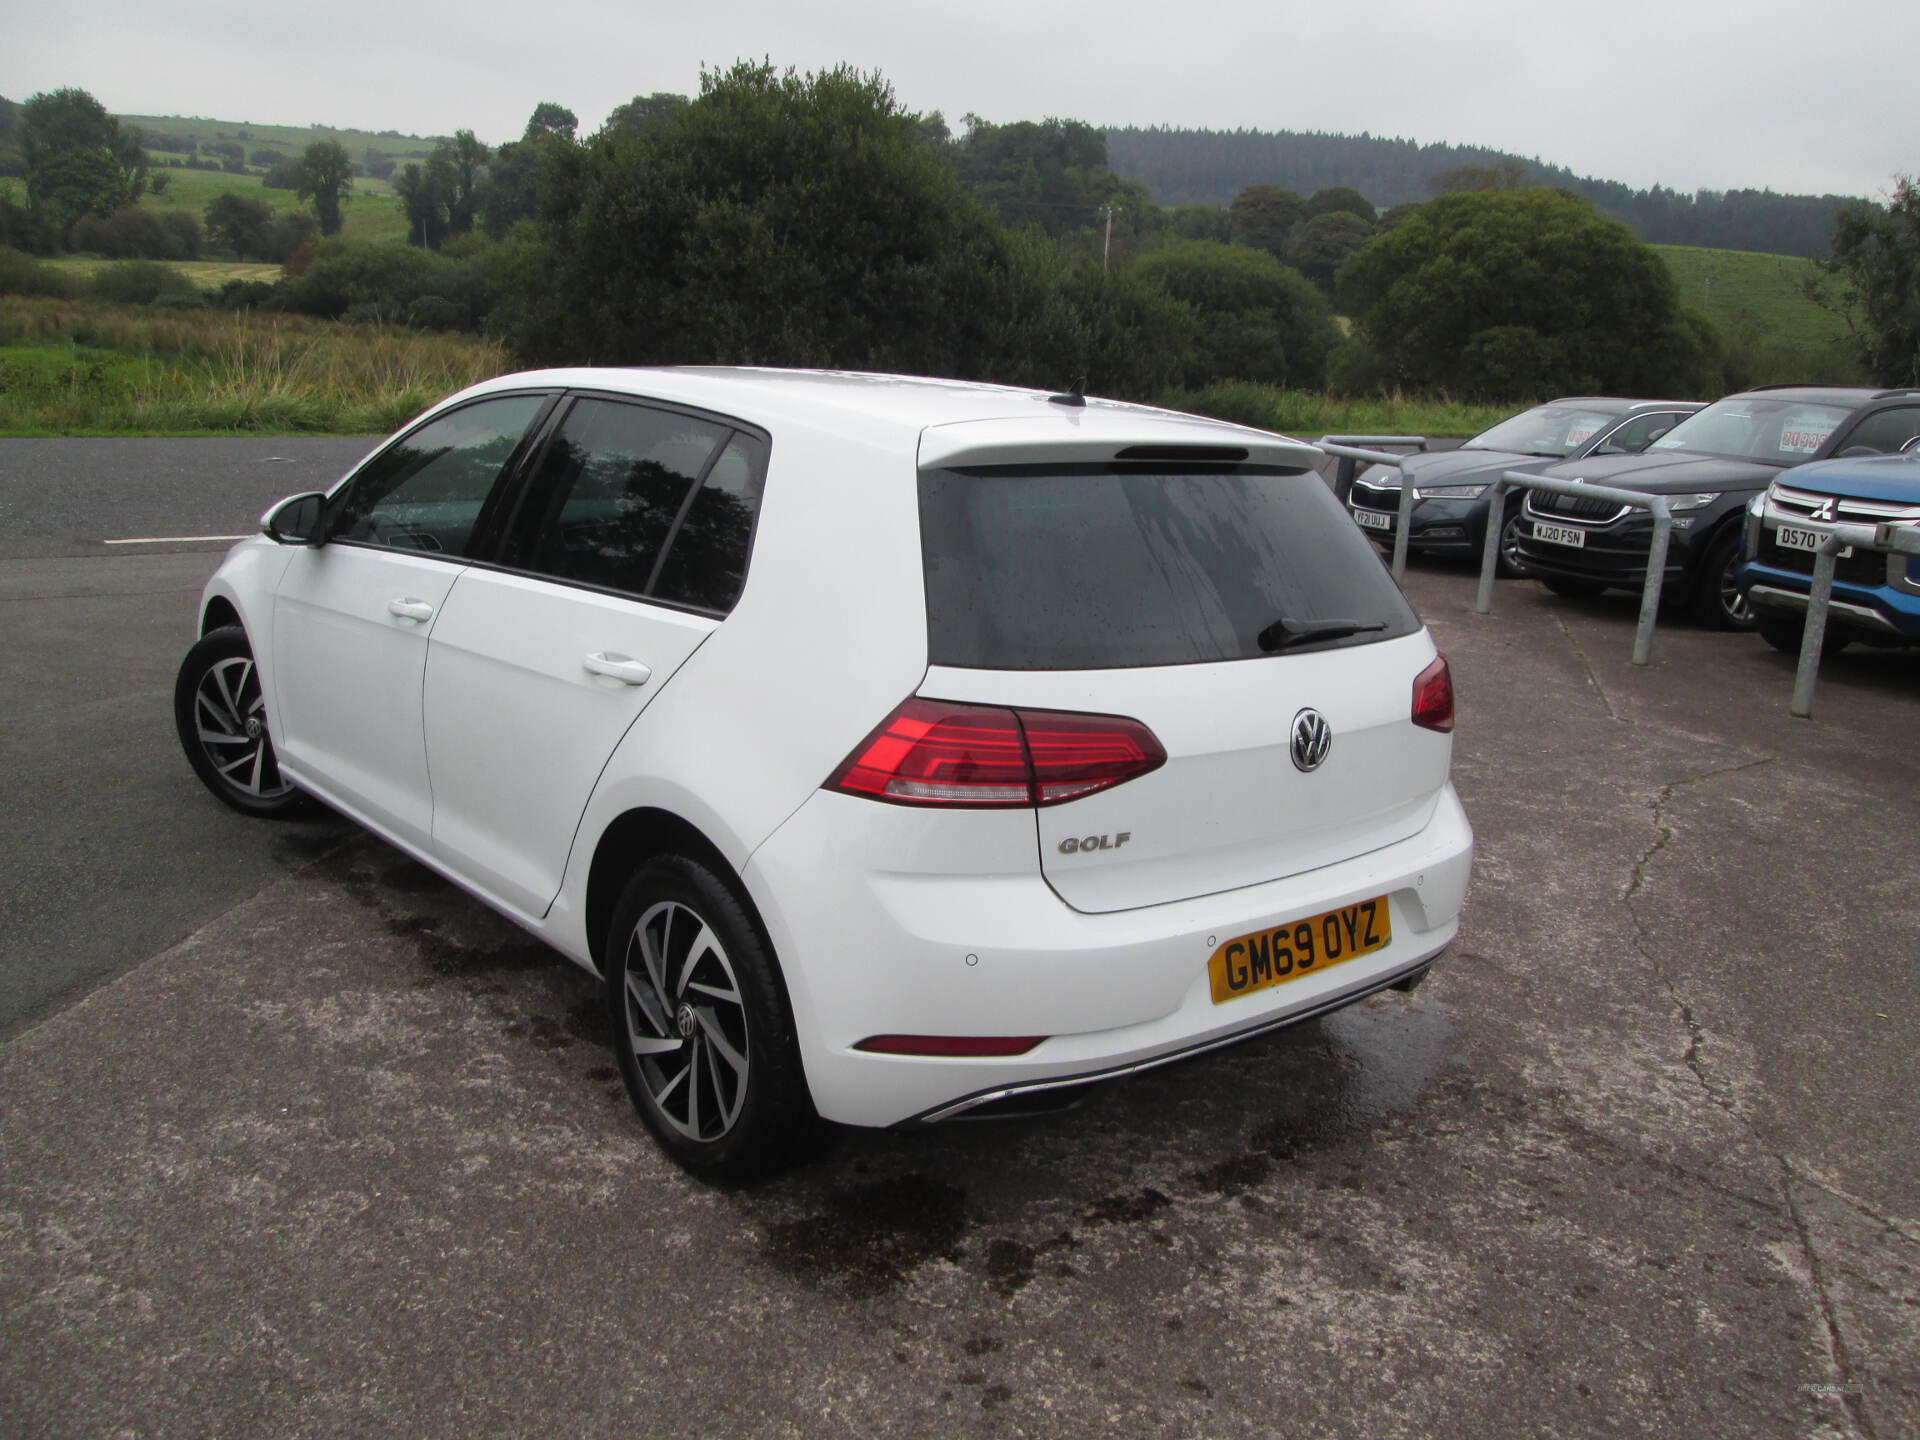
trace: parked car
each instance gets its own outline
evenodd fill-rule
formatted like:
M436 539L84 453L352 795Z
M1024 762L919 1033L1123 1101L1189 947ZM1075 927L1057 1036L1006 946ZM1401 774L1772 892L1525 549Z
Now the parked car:
M1750 630L1755 619L1735 574L1743 558L1742 525L1746 504L1785 470L1837 455L1890 453L1920 431L1920 390L1879 390L1851 387L1773 386L1728 396L1680 423L1640 456L1600 457L1548 468L1544 475L1666 496L1674 519L1662 590L1705 626ZM1518 555L1528 570L1559 594L1592 596L1610 587L1642 588L1653 522L1647 512L1606 500L1529 491Z
M1539 471L1560 461L1597 455L1636 454L1702 406L1701 402L1636 400L1613 397L1566 397L1526 410L1469 439L1456 450L1417 453L1405 462L1416 493L1408 537L1409 552L1477 557L1483 553L1490 504L1487 492L1506 470ZM1391 545L1398 523L1402 472L1395 466L1373 465L1358 474L1347 498L1354 520L1374 538ZM1508 492L1499 573L1518 575L1517 544L1522 496Z
M1826 523L1878 524L1889 521L1920 523L1920 440L1910 439L1898 455L1845 458L1809 465L1771 483L1763 498L1749 505L1744 562L1736 580L1752 606L1760 635L1778 650L1799 654L1819 531L1811 526ZM1855 640L1878 645L1920 645L1920 557L1849 548L1838 553L1823 648L1834 651ZM1762 525L1762 513L1781 522L1775 529Z
M310 794L360 822L603 978L616 1052L636 1108L667 1151L694 1170L738 1176L778 1163L816 1119L879 1126L1051 1107L1098 1081L1236 1041L1419 980L1454 938L1471 862L1471 831L1449 782L1453 686L1428 632L1312 468L1318 451L1269 433L1082 397L890 376L714 369L579 369L504 376L451 397L383 446L331 490L282 501L211 578L175 696L187 759L218 797L252 815L280 815Z

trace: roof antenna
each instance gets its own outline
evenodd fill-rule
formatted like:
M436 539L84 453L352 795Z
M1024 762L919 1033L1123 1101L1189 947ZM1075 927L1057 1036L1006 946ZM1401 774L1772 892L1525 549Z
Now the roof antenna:
M1087 378L1084 374L1076 377L1067 391L1049 395L1048 398L1051 403L1069 407L1084 408Z

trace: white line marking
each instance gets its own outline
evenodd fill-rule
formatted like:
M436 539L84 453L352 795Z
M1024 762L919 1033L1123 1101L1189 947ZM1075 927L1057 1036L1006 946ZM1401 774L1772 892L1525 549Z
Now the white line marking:
M107 545L127 545L168 544L210 542L231 542L243 540L251 537L244 535L208 535L107 539L102 542Z

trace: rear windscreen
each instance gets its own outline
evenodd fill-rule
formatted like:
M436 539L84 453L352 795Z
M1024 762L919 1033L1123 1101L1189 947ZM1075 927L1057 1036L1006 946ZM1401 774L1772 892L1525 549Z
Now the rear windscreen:
M1380 629L1293 645L1287 653L1361 644L1414 633L1420 623L1376 554L1318 476L1242 467L1145 471L1112 465L1099 467L1027 466L922 472L920 493L931 663L966 668L1067 670L1135 667L1259 658L1268 654L1257 638L1280 622L1353 621Z

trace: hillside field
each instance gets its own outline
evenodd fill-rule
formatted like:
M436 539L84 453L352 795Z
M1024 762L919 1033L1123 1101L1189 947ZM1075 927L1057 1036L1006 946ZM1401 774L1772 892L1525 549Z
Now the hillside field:
M1678 285L1682 303L1703 312L1729 336L1749 324L1759 342L1823 346L1847 336L1845 321L1809 301L1801 288L1808 279L1822 278L1812 262L1803 258L1674 245L1650 246L1665 260Z

